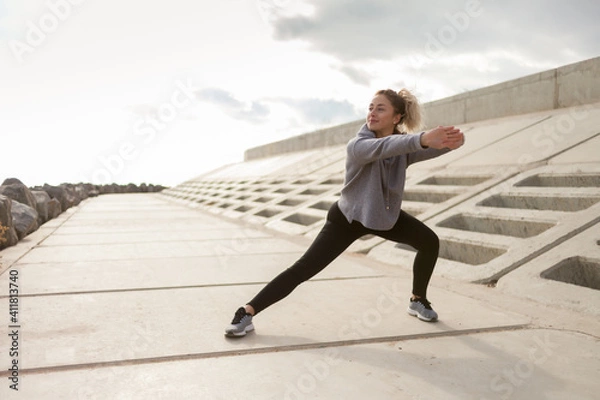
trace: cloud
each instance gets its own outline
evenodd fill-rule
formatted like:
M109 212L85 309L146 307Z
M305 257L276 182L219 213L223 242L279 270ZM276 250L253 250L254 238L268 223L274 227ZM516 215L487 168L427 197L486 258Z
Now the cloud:
M372 75L365 71L359 68L349 65L346 65L336 68L345 75L352 81L357 84L366 86L370 86Z
M300 0L253 0L260 16L265 23L270 24L281 18L298 15L312 15L314 8L309 4Z
M466 54L497 54L491 61L498 67L513 64L526 67L536 64L557 66L597 56L600 52L600 32L597 28L597 19L600 14L600 2L593 0L581 0L568 3L556 0L507 1L487 0L432 0L425 2L386 0L358 0L351 2L339 0L305 0L315 8L311 15L280 15L272 20L275 38L282 41L302 41L309 44L312 50L333 56L346 66L339 70L355 83L368 84L369 78L359 73L353 65L359 63L425 58L431 63L442 66L445 58ZM505 56L498 56L502 50Z
M218 88L205 88L195 92L198 100L209 102L221 108L227 115L236 120L241 120L254 123L264 122L270 113L270 108L260 101L253 101L245 103L237 99L228 91Z
M331 99L301 98L278 97L274 98L263 98L247 102L243 102L234 97L232 93L220 88L207 88L196 91L198 100L208 102L220 108L230 117L237 120L242 120L256 124L261 124L267 122L273 109L281 110L282 104L293 114L299 117L299 123L305 123L311 125L323 125L342 122L347 122L362 117L350 102Z
M355 107L347 101L342 101L331 99L295 99L283 98L278 100L297 111L305 121L311 124L324 125L332 124L336 123L353 121L362 117L363 115L357 111Z

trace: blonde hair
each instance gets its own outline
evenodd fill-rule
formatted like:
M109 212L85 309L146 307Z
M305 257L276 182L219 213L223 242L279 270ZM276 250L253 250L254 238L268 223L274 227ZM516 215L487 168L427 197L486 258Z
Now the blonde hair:
M394 108L395 113L402 115L398 125L395 128L395 133L403 133L399 128L400 124L403 127L405 132L413 132L419 130L423 125L423 118L421 105L416 97L407 89L404 88L397 92L391 89L380 90L374 95L385 95Z

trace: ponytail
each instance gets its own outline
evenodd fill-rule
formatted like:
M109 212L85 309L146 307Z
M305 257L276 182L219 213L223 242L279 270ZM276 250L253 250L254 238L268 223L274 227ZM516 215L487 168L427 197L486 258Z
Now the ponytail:
M402 88L398 93L399 96L404 99L406 105L405 108L405 113L402 118L400 122L408 132L414 132L420 129L423 125L423 121L422 108L417 98L410 92L406 89Z

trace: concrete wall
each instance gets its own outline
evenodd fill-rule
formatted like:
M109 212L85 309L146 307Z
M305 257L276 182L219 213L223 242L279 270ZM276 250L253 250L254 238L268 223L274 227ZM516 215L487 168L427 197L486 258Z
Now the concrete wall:
M600 101L600 57L520 78L444 99L424 104L427 120L427 125L431 127L444 124L458 124L547 110L568 107Z
M427 126L431 127L439 125L458 125L466 123L546 110L568 107L600 101L600 57L591 59L535 74L424 104L424 109ZM278 154L344 144L353 137L364 121L360 120L345 124L312 132L247 150L245 154L245 161L272 156Z
M245 161L272 156L279 154L333 146L346 143L353 137L365 121L360 120L300 135L285 140L274 142L261 146L246 150L245 155Z

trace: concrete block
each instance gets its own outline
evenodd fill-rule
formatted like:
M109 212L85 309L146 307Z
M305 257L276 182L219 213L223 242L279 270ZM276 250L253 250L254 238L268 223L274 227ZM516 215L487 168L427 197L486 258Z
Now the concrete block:
M501 292L547 305L589 315L600 316L600 240L600 225L596 224L558 245L536 259L528 262L499 280L497 287Z
M456 163L464 159L474 157L479 163L478 168L487 166L491 163L500 163L495 159L508 156L497 151L495 146L505 140L509 140L512 136L517 135L523 130L536 125L549 118L549 113L536 113L532 114L498 119L461 125L458 127L464 132L466 141L462 147L456 150L439 157L409 166L407 173L410 176L420 171L425 170L429 172L450 166L454 167Z
M600 163L600 135L597 135L551 158L548 162L551 165L561 165L575 163Z
M515 176L427 220L427 224L439 235L441 242L440 257L435 272L450 278L482 283L493 282L573 236L600 221L600 166L587 164L563 166L541 167ZM405 247L385 242L369 251L369 256L380 261L411 267L415 252Z
M532 125L503 138L486 148L468 155L455 162L452 166L475 166L492 164L497 165L517 165L522 168L528 164L533 164L545 161L594 137L598 132L597 128L600 123L600 108L587 107L584 109L580 108L573 108L556 110L551 113L551 118L545 119L536 124Z

